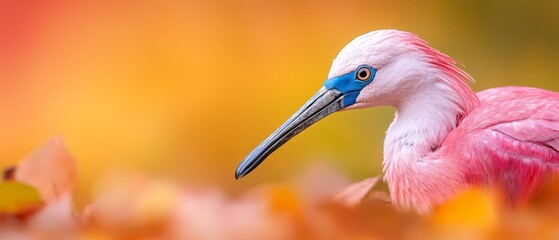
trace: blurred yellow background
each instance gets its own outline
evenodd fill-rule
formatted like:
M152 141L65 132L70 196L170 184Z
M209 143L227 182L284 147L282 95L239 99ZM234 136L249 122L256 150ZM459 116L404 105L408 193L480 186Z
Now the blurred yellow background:
M524 85L559 91L559 1L367 1L363 0L249 1L212 0L208 1L71 1L65 2L0 0L0 167L11 165L54 134L63 136L70 151L79 161L78 204L89 199L92 184L105 174L116 169L131 169L155 175L171 177L196 186L218 186L235 192L263 182L283 181L299 173L313 161L326 161L355 179L379 174L381 170L383 136L393 116L393 109L385 108L337 113L304 132L275 153L258 169L242 181L234 181L234 169L247 154L319 89L326 77L332 60L340 49L356 36L375 29L394 28L414 32L435 47L466 65L466 70L478 81L472 87L476 90L505 85Z

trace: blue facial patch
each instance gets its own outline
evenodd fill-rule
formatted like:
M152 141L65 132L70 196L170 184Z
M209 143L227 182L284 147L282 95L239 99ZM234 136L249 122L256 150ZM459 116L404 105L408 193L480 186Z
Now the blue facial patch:
M354 104L362 89L373 81L377 70L371 67L366 65L362 65L355 70L343 75L329 79L325 81L324 86L328 89L335 89L339 91L343 94L343 98L342 102L343 108ZM370 71L370 75L367 79L361 80L357 76L363 68L368 68Z

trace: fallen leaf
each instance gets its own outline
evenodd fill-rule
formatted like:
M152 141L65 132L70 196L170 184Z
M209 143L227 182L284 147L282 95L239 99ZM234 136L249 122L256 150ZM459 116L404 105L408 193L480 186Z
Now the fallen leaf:
M268 205L271 211L275 213L284 213L299 219L301 218L303 208L302 203L297 194L294 190L286 186L279 186L268 187L266 195L267 195Z
M336 195L334 196L333 201L336 203L343 205L347 207L355 207L360 203L366 198L373 187L377 184L381 177L371 177L373 178L368 178L352 184L347 187Z
M20 162L16 168L14 178L18 181L23 182L35 187L40 193L43 199L47 202L53 201L65 193L73 193L75 187L77 175L77 168L75 160L66 149L62 139L59 135L48 141L44 144L25 157Z
M315 162L305 169L302 174L296 176L293 181L297 189L298 193L303 199L314 202L322 202L331 198L332 196L341 191L346 187L352 183L344 174L334 167L322 162Z
M36 240L37 238L26 232L20 228L16 227L6 227L2 226L4 227L0 230L0 239L19 240Z
M447 228L464 228L482 230L490 229L496 225L498 221L498 209L496 197L483 189L473 188L465 191L452 200L438 207L435 211L433 217L433 222L435 226Z
M46 239L70 239L69 237L76 234L78 225L78 221L74 215L72 207L72 197L68 194L64 194L57 200L46 205L31 216L27 221L27 225L30 231L35 235L40 236Z
M21 183L13 181L8 181L6 182L0 182L0 215L5 214L10 215L19 214L38 209L42 204L41 198L38 191L31 186Z
M93 202L86 207L82 216L82 219L86 224L93 225L112 233L125 236L152 234L164 231L164 226L167 220L173 213L178 204L180 197L180 190L173 181L150 179L141 174L129 173L122 172L105 178L97 187L98 191Z
M173 239L268 239L272 240L295 239L296 230L301 221L302 207L291 190L284 186L259 187L235 199L229 198L220 191L202 190L185 192L176 210L171 222L174 235Z

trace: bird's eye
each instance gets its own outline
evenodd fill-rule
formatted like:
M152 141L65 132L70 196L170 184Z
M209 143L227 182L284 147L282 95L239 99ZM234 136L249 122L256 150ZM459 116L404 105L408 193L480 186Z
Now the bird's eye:
M358 69L356 76L358 80L362 81L366 81L370 78L371 74L371 70L370 69L366 67L361 67L363 68Z

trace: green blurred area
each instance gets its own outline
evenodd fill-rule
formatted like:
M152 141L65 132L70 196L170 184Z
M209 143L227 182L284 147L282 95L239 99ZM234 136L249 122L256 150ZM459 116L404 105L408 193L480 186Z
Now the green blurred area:
M176 178L193 185L217 185L234 192L262 183L284 181L304 170L312 161L330 162L354 180L381 173L383 135L393 116L393 109L382 108L336 113L301 134L275 153L251 175L241 181L234 181L234 169L246 155L296 110L322 85L334 57L343 46L358 35L377 29L392 28L414 32L433 46L464 64L466 69L478 82L471 87L477 90L506 85L523 85L559 91L559 15L559 1L333 1L191 1L86 1L63 3L4 1L0 3L0 166L12 164L55 133L63 136L70 150L79 160L80 181L77 199L82 203L89 199L92 184L105 174L116 169L129 169Z

